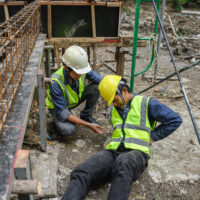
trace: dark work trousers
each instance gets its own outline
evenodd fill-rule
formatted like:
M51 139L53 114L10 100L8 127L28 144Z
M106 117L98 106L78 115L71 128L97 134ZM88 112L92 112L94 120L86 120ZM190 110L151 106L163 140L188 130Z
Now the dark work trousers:
M96 105L99 97L100 95L98 88L98 85L94 83L89 83L91 84L86 85L81 98L78 105L79 105L83 102L86 101L86 104L83 110L80 114L80 117L92 117L93 112ZM53 119L58 129L59 133L66 136L68 135L72 135L75 131L75 125L67 120L66 118L66 121L61 121L58 117L56 113L52 113Z
M71 180L61 200L80 200L84 199L84 198L87 193L94 185L99 184L109 177L111 177L112 181L107 200L126 200L128 199L132 183L134 181L139 178L148 165L148 161L149 157L148 155L140 151L136 150L132 150L121 152L118 151L104 150L91 157L83 163L76 167L71 174Z

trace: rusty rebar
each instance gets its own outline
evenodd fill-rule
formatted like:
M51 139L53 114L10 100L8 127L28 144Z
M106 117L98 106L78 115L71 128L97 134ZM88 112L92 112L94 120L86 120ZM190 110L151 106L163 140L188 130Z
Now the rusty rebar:
M28 5L22 10L8 20L0 24L0 116L1 120L0 125L0 130L2 134L5 121L8 114L10 110L12 102L13 101L21 80L22 76L35 43L40 29L40 22L39 1L34 1L33 3Z

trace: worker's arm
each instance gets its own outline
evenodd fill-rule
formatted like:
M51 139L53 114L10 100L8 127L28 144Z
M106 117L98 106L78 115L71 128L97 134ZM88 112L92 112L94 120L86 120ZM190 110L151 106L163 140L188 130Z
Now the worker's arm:
M87 122L72 114L70 114L67 120L72 123L82 125L87 127L93 130L95 133L104 134L104 130L103 127L97 124Z
M151 133L151 138L153 141L157 141L162 139L165 138L171 134L181 125L182 121L182 120L179 114L175 112L167 106L152 98L151 98L149 102L149 108L148 112L150 113L148 115L151 123L154 119L155 120L161 123L158 125Z
M66 108L67 106L63 93L58 83L54 81L53 81L51 85L50 84L50 89L53 102L55 107L52 111L57 113L58 117L60 121L64 122L67 120L75 124L78 124L83 125L91 129L95 132L101 134L105 133L103 127L100 126L96 124L89 123L79 118L72 114L71 114L70 110Z
M96 72L92 70L90 72L86 74L86 79L87 79L97 84L99 84L102 79L102 77Z

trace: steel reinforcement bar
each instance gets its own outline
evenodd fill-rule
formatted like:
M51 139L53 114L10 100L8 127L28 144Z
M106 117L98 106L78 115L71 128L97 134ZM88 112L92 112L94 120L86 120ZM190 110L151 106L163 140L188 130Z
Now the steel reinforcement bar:
M15 15L6 21L0 24L0 116L1 120L0 125L0 134L4 133L3 132L4 124L17 90L21 81L23 73L25 69L31 53L34 46L40 30L40 15L39 8L40 6L39 1L34 1L34 2L26 6L19 12Z

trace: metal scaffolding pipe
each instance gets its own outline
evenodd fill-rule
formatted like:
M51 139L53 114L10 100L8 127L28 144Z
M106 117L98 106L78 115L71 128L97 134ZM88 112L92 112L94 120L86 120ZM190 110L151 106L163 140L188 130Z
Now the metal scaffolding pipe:
M159 15L156 5L154 1L155 0L152 0L153 6L154 8L159 21L160 26L165 40L167 45L170 56L176 73L177 75L178 80L181 88L182 93L183 93L186 104L192 121L194 128L196 134L198 139L199 145L200 143L200 134L195 120L193 115L189 101L183 85L182 80L181 78L178 70L176 64L171 48L169 44L168 37L167 39L166 33L165 31Z

